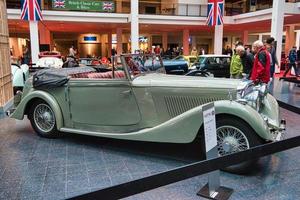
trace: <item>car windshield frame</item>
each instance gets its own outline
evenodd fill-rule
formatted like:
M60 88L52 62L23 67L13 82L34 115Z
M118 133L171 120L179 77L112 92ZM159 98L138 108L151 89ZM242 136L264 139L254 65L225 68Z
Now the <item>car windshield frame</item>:
M141 76L143 76L147 74L156 74L154 73L166 74L166 73L162 60L160 56L155 54L125 54L121 55L121 62L122 62L126 73L129 80L133 80L138 77ZM158 61L155 63L160 65L159 67L155 66L154 65L152 61L152 65L153 69L150 69L149 66L147 66L143 65L147 62L142 63L145 58L153 58L152 60L156 59L154 60ZM129 66L129 62L128 59L132 59L134 57L135 61L133 63L132 61L130 62L134 65L134 71L132 70L133 66ZM136 65L137 63L138 65L138 66Z
M196 61L200 64L204 64L207 59L207 57L201 56L198 57L200 58Z

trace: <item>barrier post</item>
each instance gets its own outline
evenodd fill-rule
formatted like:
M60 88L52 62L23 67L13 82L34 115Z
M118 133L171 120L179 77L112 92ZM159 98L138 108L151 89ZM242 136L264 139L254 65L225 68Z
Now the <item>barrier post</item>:
M214 103L211 103L204 106L202 111L203 113L204 134L205 142L206 155L206 159L212 159L218 157L217 141L216 126L215 112ZM200 190L197 194L198 195L205 198L212 199L221 200L225 200L229 199L229 198L233 192L233 189L232 189L225 187L220 186L220 172L221 171L218 170L211 172L208 175L208 183L203 187Z

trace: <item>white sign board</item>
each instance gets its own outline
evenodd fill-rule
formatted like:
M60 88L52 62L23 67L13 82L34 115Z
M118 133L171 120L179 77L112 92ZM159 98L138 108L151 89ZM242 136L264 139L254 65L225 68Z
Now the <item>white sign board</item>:
M204 110L203 111L203 118L204 128L205 140L206 152L210 151L212 149L217 146L217 141L216 128L215 111L214 106L210 106L210 107Z

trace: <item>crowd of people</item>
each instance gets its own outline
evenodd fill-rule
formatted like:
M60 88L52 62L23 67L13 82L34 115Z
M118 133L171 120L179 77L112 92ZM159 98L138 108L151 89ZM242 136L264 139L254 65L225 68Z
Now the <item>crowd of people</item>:
M227 54L232 56L230 68L230 72L231 78L239 79L243 77L247 78L254 81L256 83L268 83L273 78L275 71L275 66L279 65L274 44L275 41L273 37L269 37L264 43L259 40L255 41L252 46L252 50L244 46L242 42L237 42L236 47L233 52L228 46L223 53ZM293 67L297 77L298 75L297 64L300 60L300 48L297 52L296 47L293 47L290 51L288 57L288 65L283 75L285 78L287 74Z

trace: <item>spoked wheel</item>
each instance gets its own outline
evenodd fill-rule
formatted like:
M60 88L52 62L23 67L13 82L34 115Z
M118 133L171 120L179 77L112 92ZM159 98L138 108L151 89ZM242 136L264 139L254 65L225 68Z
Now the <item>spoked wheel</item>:
M262 144L263 143L262 139L258 137L254 130L245 122L242 120L234 118L221 118L217 120L217 138L218 144L217 142L218 152L219 156L222 156L237 152L243 151L248 149ZM230 166L222 170L226 171L241 174L249 173L250 168L255 164L257 160L250 160L252 161L247 161L236 165Z
M55 115L51 107L45 102L41 100L34 102L29 112L29 118L31 122L32 126L37 134L43 137L52 138L56 137L58 136L58 132L56 128L56 120Z
M250 148L249 142L247 138L243 132L237 128L232 126L222 126L217 129L218 149L219 155L222 156L232 153L246 150Z

